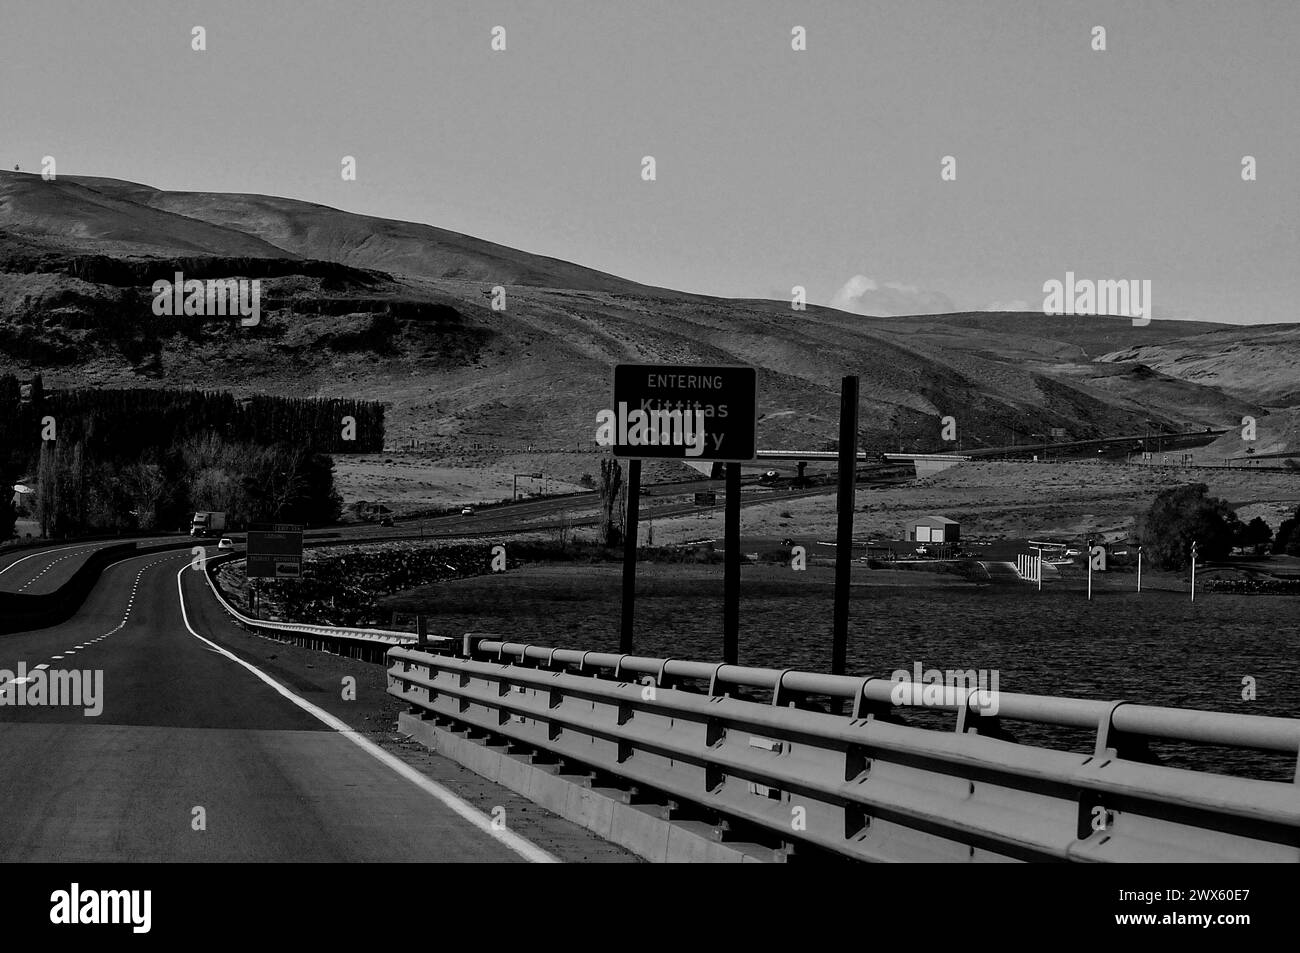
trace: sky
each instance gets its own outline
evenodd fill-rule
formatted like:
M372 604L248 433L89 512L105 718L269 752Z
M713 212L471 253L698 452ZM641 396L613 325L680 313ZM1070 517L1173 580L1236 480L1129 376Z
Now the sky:
M119 177L167 189L276 194L378 216L428 223L660 286L730 297L790 298L794 285L805 287L809 302L874 313L1042 307L1050 280L1150 280L1154 317L1253 323L1295 321L1300 315L1300 5L1289 0L1024 2L935 0L783 2L775 0L553 0L450 2L439 0L208 0L5 0L0 25L0 165L38 172L44 155L55 156L58 173ZM356 157L356 181L341 178L342 157ZM1256 181L1242 179L1242 156L1255 158ZM505 27L506 50L491 50L494 26ZM206 51L191 49L195 25L206 30ZM795 26L806 29L806 50L791 49ZM945 155L955 158L956 179L940 178ZM655 157L655 181L642 179L644 156ZM1104 26L1106 50L1093 50L1095 26Z

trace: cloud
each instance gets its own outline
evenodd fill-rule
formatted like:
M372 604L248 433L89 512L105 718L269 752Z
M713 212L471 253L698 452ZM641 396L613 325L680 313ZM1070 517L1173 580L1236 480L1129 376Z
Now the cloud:
M880 282L859 273L850 278L833 296L830 303L831 307L860 314L888 316L953 312L958 310L952 301L942 293L927 291L916 286L890 281Z
M1032 310L1041 310L1041 304L1037 307L1032 309L1027 301L1018 299L1008 301L997 301L989 303L981 310L993 312L1024 312Z

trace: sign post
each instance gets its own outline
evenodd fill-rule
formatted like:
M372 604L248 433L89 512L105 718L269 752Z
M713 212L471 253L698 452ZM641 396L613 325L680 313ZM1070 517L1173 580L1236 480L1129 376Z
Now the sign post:
M756 371L754 367L620 364L614 370L613 409L598 412L597 444L612 447L615 457L629 459L623 566L621 652L632 653L634 645L633 632L636 548L638 541L640 461L644 459L673 459L691 462L727 462L725 511L724 618L724 662L736 664L738 655L740 465L756 458Z
M833 620L831 675L845 675L852 555L852 543L856 482L857 436L859 380L857 376L846 376L842 379L838 454L837 523L834 607Z
M622 586L620 653L632 654L634 646L634 613L636 553L639 536L639 489L641 465L640 459L630 459L628 472L624 529L625 535Z
M740 567L740 463L730 462L726 464L724 520L724 592L723 663L738 665Z

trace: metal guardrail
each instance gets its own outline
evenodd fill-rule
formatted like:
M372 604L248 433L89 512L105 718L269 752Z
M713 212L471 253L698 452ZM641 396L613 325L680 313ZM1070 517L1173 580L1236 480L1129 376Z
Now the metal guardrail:
M1127 703L994 692L995 716L987 693L946 687L927 705L953 714L955 732L898 724L897 681L548 648L468 637L459 655L390 648L389 692L422 714L503 737L766 831L789 851L808 844L859 860L1300 861L1300 788L1292 784L1211 774L1143 762L1146 739L1159 738L1300 754L1300 720L1154 707ZM1096 733L1093 752L1076 753L1015 743L998 736L1005 720L1083 728ZM848 716L799 708L810 695L849 702ZM770 703L734 697L740 688L771 691ZM689 692L682 685L695 680L708 688Z
M215 597L227 613L243 624L251 628L276 630L310 635L322 639L345 639L356 642L367 642L395 646L417 645L419 639L415 634L394 630L319 625L295 622L278 622L251 617L241 612L223 596L210 571L205 573L205 577ZM236 555L209 558L205 564L211 568L233 558L243 558ZM450 641L446 636L430 636L426 639L431 643L444 643Z

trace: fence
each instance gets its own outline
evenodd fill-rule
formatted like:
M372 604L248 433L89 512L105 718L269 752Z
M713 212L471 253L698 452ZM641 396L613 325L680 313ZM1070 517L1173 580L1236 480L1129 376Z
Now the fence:
M1042 554L1017 554L1016 570L1019 576L1027 581L1042 584Z
M760 831L785 855L813 848L860 860L1299 861L1300 800L1296 784L1231 777L1147 763L1146 740L1157 738L1285 752L1293 760L1300 749L1300 720L1152 707L1126 703L917 686L894 681L545 648L468 637L457 655L396 648L389 650L389 691L423 717L505 740L714 814L718 831ZM1085 728L1094 733L1093 751L1079 753L1017 744L1002 737L1007 720ZM953 715L955 731L940 731L898 723L899 712L918 703ZM816 696L850 707L846 716L803 708ZM771 692L767 702L737 697L741 691Z

